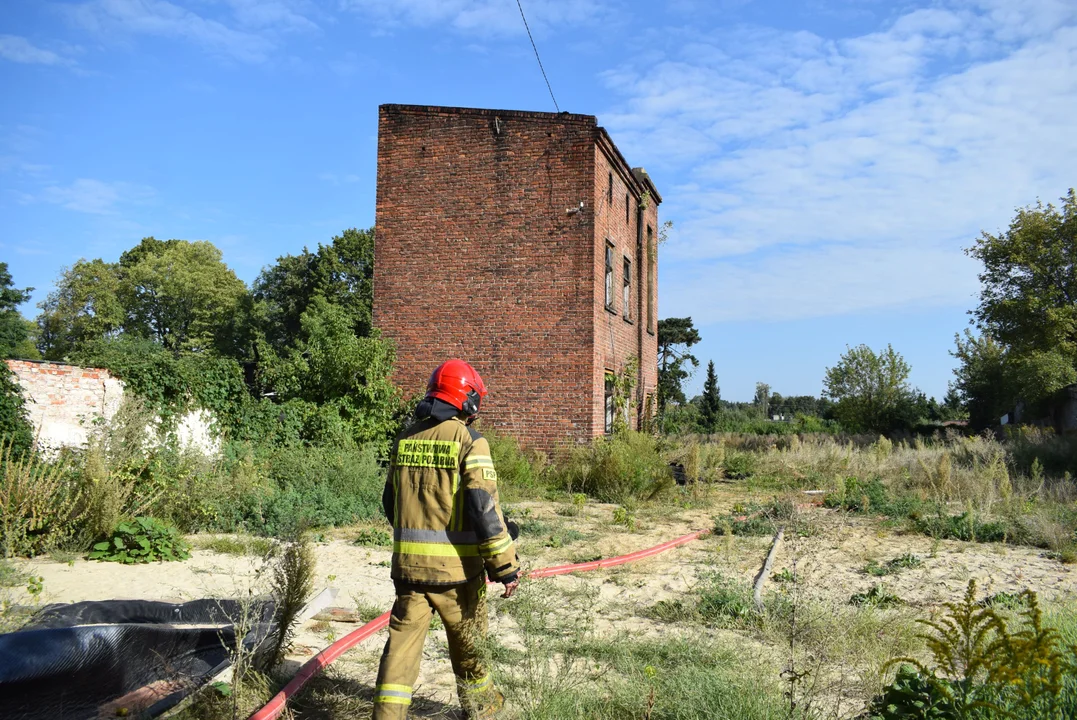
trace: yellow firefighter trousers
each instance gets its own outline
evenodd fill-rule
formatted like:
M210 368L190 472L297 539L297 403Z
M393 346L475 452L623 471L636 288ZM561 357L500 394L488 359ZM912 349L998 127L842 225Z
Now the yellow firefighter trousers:
M470 717L484 717L494 697L498 696L479 653L479 645L485 639L487 631L486 589L484 576L480 575L477 579L458 585L445 586L423 585L398 582L396 588L397 595L390 618L389 635L381 659L374 699L373 720L402 720L407 717L414 685L418 677L422 651L433 611L437 611L445 628L449 652L461 705Z

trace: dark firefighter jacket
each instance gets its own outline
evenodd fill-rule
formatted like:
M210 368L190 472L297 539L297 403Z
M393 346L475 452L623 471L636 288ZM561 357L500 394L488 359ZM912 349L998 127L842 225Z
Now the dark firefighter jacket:
M394 441L388 477L383 495L383 504L386 515L393 525L394 540L391 576L395 580L421 584L458 584L477 578L486 569L488 576L496 582L509 582L517 576L519 566L515 545L508 532L499 503L495 471L487 440L456 416L456 409L440 400L424 400L416 411L417 421Z

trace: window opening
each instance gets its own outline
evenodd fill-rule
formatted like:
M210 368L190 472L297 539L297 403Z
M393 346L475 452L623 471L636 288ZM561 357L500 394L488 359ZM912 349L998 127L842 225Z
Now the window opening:
M655 254L653 232L652 228L648 223L647 228L647 239L645 265L647 271L646 275L647 309L647 327L650 332L654 332L654 264Z
M612 171L608 175L608 181L607 200L609 205L612 205L613 191L613 182Z
M631 320L631 262L628 257L623 257L623 314L626 321Z
M613 433L614 417L614 375L608 371L605 374L604 397L605 419L604 430L607 435Z
M612 310L614 306L613 263L613 253L614 249L612 243L607 242L605 253L605 304L606 308Z
M630 225L630 214L629 195L627 192L625 195L625 219L626 225Z

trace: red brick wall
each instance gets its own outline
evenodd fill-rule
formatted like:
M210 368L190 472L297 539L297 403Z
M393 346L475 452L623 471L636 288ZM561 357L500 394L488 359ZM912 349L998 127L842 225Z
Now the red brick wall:
M638 275L636 235L639 189L630 190L629 223L624 220L624 196L633 176L614 149L610 155L599 149L605 136L593 116L510 111L389 105L380 107L373 323L398 347L395 380L409 395L421 392L433 367L448 357L460 357L474 364L491 390L482 411L483 421L535 448L550 450L567 441L586 441L604 431L604 367L619 371L625 358L644 348L643 383L653 390L657 364L655 338L640 327L641 283L633 281L633 323L624 322L621 307L622 258L627 252ZM617 316L604 310L604 242L608 234L619 247L614 274ZM605 181L610 164L617 165L613 208L607 206ZM656 220L652 201L648 217Z
M638 383L630 416L630 426L639 428L639 411L647 394L655 391L657 377L657 340L653 328L647 325L647 282L653 283L654 313L657 313L656 273L648 267L646 226L651 225L653 237L657 219L657 204L653 198L644 198L629 168L604 142L595 145L595 273L594 292L595 352L592 378L595 390L591 411L597 429L603 429L605 422L605 404L604 381L607 372L621 373L630 358L638 359ZM613 246L613 307L606 307L606 248L611 242ZM630 260L630 295L628 312L624 302L624 261ZM641 217L643 232L640 236Z
M456 356L472 362L491 390L483 409L483 420L533 446L548 449L567 438L587 438L593 433L590 408L593 331L589 298L592 286L591 212L595 118L589 116L382 106L379 121L374 322L397 345L396 381L409 393L422 391L431 370L442 360ZM585 211L566 214L584 201Z

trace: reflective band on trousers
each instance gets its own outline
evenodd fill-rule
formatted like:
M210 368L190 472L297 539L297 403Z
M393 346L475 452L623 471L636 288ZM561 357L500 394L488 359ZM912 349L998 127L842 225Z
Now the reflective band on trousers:
M412 690L410 686L386 683L377 685L374 703L403 704L411 704Z
M459 685L470 692L480 691L487 688L491 683L491 676L488 674L482 677L470 680L462 678L457 678Z

